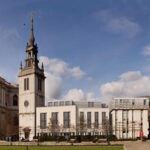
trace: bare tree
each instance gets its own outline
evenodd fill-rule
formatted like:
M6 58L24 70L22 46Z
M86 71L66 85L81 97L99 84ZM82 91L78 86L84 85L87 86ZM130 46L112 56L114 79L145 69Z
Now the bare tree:
M83 115L82 115L80 116L79 116L76 129L77 130L77 134L78 133L81 135L83 135L86 131L87 128L85 127L87 127L86 120L85 120Z
M58 123L59 122L55 122L57 121L53 118L50 118L50 120L48 126L48 130L53 134L51 135L55 135L60 131L60 127Z
M112 129L109 119L106 117L103 124L102 123L102 128L103 132L107 139L108 145L110 145L110 142L109 137L111 134L111 129Z

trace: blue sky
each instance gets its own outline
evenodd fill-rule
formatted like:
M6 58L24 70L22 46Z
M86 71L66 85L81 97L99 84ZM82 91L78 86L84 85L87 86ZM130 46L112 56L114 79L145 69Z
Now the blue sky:
M51 75L56 76L59 81L59 96L53 98L57 98L67 97L70 89L74 95L80 98L80 94L85 97L89 93L91 94L93 99L107 96L107 94L113 96L134 96L139 95L135 91L131 94L127 92L122 91L116 94L113 90L116 86L112 83L119 84L123 81L124 85L123 90L125 89L129 91L134 86L136 90L139 86L145 87L145 82L141 81L146 76L149 80L150 68L150 8L149 10L150 0L78 0L10 0L6 0L0 2L0 74L6 78L10 82L17 83L17 73L18 75L20 61L25 59L25 47L30 35L30 20L31 12L35 12L34 21L34 30L36 43L38 44L39 50L39 56L47 57L50 60L56 59L56 62L62 63L66 63L69 71L63 70L70 73L61 74L56 74L56 70L47 70L45 71ZM139 75L138 81L141 80L138 87L137 82L132 85L124 78L119 78L123 73L128 73L133 76ZM73 67L78 67L75 73L79 73L80 78L76 78L73 73L71 74ZM143 92L140 95L149 94L149 90ZM51 66L51 61L47 64ZM52 84L47 81L47 84Z

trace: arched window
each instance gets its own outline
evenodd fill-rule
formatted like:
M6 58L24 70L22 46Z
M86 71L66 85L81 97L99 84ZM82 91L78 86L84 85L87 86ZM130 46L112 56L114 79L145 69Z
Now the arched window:
M18 106L18 97L19 96L15 95L13 97L13 106Z

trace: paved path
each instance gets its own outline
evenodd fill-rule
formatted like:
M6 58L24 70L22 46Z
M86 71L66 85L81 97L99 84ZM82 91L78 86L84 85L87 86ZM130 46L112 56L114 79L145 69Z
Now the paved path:
M130 142L125 144L124 146L124 150L150 150L150 141L143 142L139 141L140 142Z

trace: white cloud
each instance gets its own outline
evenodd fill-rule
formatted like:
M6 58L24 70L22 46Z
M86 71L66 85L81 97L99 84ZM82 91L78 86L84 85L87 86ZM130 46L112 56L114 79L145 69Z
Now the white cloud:
M45 83L46 99L47 100L59 99L59 98L61 95L62 86L64 77L66 78L64 79L69 79L71 77L78 80L78 79L82 79L85 74L79 67L69 68L69 65L65 62L59 59L51 59L47 57L43 56L42 56L39 58L40 62L40 66L43 61L44 64L46 79Z
M124 73L121 75L120 76L121 79L128 81L132 81L140 79L142 76L140 71L131 71Z
M124 35L129 37L133 37L139 33L141 29L138 23L135 22L124 16L120 16L114 15L115 14L111 11L107 10L101 10L103 11L99 11L95 13L94 12L94 17L103 24L103 26L107 31L115 33Z
M68 100L81 101L86 100L86 98L84 92L80 89L72 89L70 90L69 90L67 94L63 97L64 100Z
M130 36L128 37L132 37L135 36L138 32L139 34L140 29L139 25L136 23L132 21L125 17L120 17L122 18L114 18L109 21L107 25L107 29L110 31L114 32L115 33L120 33L126 35Z
M51 59L45 56L42 56L39 58L40 62L43 62L46 70L49 72L50 72L57 76L69 78L72 77L76 79L81 79L86 73L79 68L80 67L69 68L69 65L65 62L59 59Z
M104 84L100 87L100 91L104 99L111 100L112 97L132 96L139 96L146 95L150 95L150 76L143 76L140 71L134 71L132 72L127 72L120 75L120 79L117 81L109 82Z
M73 67L75 68L69 69L69 70L73 78L74 77L76 79L81 79L85 74L85 72L81 71L82 70L78 67Z
M68 100L81 101L86 101L86 100L90 101L94 100L98 100L98 99L94 97L94 93L92 92L87 93L87 94L81 89L70 89L67 93L63 98L64 100Z
M86 97L88 97L85 99L90 100L95 100L94 95L94 93L93 92L89 92L89 94L88 92Z
M50 100L57 99L60 97L61 93L62 84L62 80L61 78L50 73L45 72L46 77L45 88L46 100Z
M143 48L142 54L144 55L148 55L149 57L150 53L150 45L146 46Z

